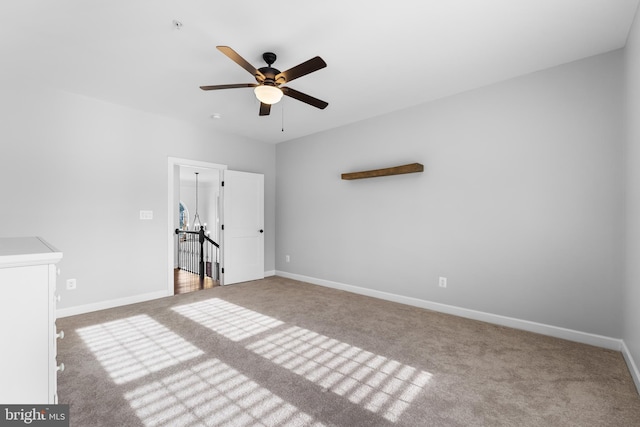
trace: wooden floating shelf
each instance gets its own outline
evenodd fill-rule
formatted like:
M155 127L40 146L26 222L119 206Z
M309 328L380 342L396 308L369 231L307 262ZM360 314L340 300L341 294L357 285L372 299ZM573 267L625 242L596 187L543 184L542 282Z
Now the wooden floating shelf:
M341 176L343 180L350 180L395 175L422 172L424 171L424 166L419 163L413 163L411 164L381 169L357 172L347 173L343 173Z

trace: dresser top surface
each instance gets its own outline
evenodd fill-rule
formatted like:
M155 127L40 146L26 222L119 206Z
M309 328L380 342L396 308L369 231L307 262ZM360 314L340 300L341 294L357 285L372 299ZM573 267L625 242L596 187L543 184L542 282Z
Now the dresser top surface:
M19 264L26 265L56 263L62 258L62 253L48 243L43 239L39 237L12 237L10 238L0 238L0 268Z

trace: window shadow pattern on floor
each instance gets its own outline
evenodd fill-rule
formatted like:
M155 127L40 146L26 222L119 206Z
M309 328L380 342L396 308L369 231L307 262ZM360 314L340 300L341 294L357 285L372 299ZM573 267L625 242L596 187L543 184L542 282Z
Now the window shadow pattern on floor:
M188 426L323 426L322 422L233 367L203 350L174 331L146 314L144 314L76 329L79 335L111 378L144 426L151 427ZM218 298L172 307L173 312L238 345L239 349L289 372L339 399L343 399L391 423L396 423L418 396L428 388L432 381L432 374L353 345L280 320Z

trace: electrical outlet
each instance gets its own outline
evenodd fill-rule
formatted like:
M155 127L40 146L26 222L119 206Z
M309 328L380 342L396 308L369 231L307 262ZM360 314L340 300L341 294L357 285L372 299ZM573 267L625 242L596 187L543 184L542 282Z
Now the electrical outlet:
M448 287L447 286L447 278L445 277L439 277L439 281L438 283L439 287L444 288Z
M290 261L290 255L285 255L285 262L289 263Z
M77 286L77 284L76 279L67 279L66 284L66 289L69 290L75 290Z

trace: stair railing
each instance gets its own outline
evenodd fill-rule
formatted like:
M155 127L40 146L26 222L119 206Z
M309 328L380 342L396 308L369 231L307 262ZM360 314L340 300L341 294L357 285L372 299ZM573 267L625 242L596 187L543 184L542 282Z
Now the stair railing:
M175 231L177 238L178 268L199 275L201 286L202 287L204 282L205 276L219 281L219 252L220 254L219 245L211 239L205 234L204 227L200 226L200 231L189 231L177 229Z

